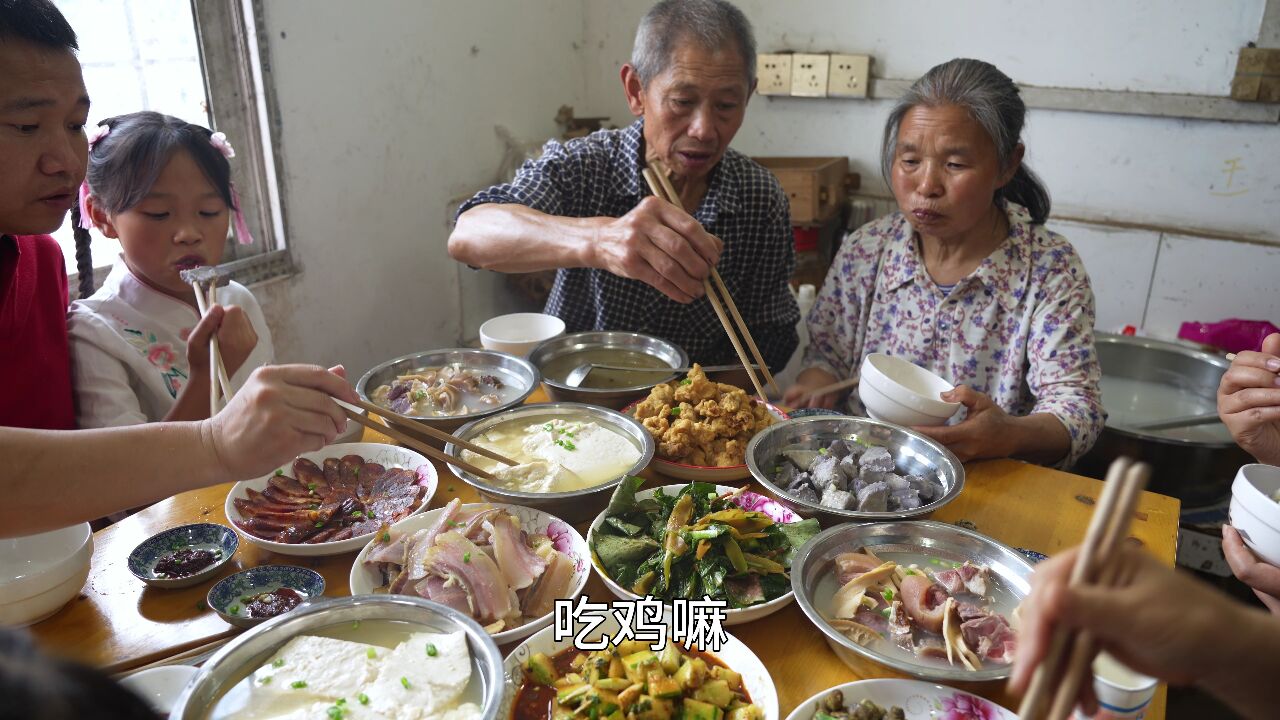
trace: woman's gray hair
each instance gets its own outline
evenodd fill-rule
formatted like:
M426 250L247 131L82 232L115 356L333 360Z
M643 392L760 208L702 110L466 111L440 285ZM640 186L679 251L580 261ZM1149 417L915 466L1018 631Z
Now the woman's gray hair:
M691 39L709 52L719 50L730 44L735 46L742 58L748 88L752 87L756 78L756 46L751 24L741 10L725 0L663 0L653 6L641 21L636 35L631 62L644 86L669 67L675 47L680 40Z
M891 184L890 179L901 121L910 110L918 106L932 107L951 105L962 107L983 127L995 146L1000 167L1006 170L1012 163L1025 121L1026 107L1014 82L992 64L980 60L960 58L933 67L914 83L899 100L886 121L881 150L881 171L885 180ZM996 192L995 200L1006 199L1027 207L1033 223L1043 223L1050 213L1050 197L1042 182L1023 161L1011 181Z

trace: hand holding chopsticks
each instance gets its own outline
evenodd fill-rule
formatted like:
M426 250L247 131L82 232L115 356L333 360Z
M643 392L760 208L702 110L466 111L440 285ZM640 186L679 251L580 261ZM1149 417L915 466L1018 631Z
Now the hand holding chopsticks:
M753 369L751 360L747 355L729 318L730 313L767 382L777 393L781 393L730 294L714 265L711 270L711 278L703 281L704 291L731 342L759 397L763 400L767 397ZM679 195L667 177L665 168L660 161L654 160L649 168L645 168L642 173L655 196L683 209ZM716 291L723 295L723 306Z
M1117 581L1117 572L1112 560L1120 550L1129 530L1137 500L1149 478L1151 468L1143 463L1133 463L1127 458L1119 458L1110 467L1105 488L1097 505L1083 545L1072 568L1069 585L1074 588L1095 585L1108 588ZM1066 718L1074 706L1082 684L1091 673L1092 660L1098 649L1091 634L1086 631L1074 635L1064 626L1055 627L1044 658L1033 674L1017 715L1024 720L1060 720Z
M392 424L411 430L423 433L510 466L518 465L517 462L487 448L474 444L421 422L390 410L358 399L354 404L370 413L376 414L387 419L389 425L380 424L370 418L344 408L344 412L350 420L388 436L397 441L434 459L451 464L484 479L491 480L497 479L491 473L455 456L451 456L440 450L395 429Z

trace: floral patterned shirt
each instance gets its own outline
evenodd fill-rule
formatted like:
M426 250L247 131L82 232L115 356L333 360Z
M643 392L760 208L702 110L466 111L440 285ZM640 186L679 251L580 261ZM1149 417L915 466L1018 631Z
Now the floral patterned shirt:
M158 291L136 279L121 256L100 289L89 298L74 302L67 317L77 421L79 428L115 427L163 420L190 377L185 336L200 319L196 308ZM238 305L245 311L257 335L257 344L235 375L229 378L234 392L243 386L254 369L273 362L274 352L270 333L258 302L247 288L233 281L219 290L219 305Z
M1101 372L1094 344L1095 303L1089 280L1081 260L1067 240L1040 225L1033 225L1025 207L1006 203L1010 229L1007 240L945 295L926 270L912 226L900 212L866 224L846 238L807 319L810 341L804 356L804 367L819 367L841 378L856 378L863 357L876 352L903 357L949 380L989 395L998 406L1016 417L1045 412L1057 417L1071 434L1071 449L1059 465L1067 468L1091 448L1106 421L1099 386ZM855 388L848 398L848 410L864 414ZM951 422L964 418L963 410Z

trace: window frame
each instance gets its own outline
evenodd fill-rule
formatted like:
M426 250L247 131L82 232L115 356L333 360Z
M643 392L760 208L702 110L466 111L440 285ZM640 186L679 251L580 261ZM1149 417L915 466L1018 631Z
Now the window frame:
M231 240L221 268L239 282L247 285L295 273L295 264L286 242L286 221L279 179L282 173L278 139L280 127L278 108L270 74L261 0L191 0L198 51L213 129L225 133L236 148L236 159L232 164L232 172L245 220L255 242L247 246Z

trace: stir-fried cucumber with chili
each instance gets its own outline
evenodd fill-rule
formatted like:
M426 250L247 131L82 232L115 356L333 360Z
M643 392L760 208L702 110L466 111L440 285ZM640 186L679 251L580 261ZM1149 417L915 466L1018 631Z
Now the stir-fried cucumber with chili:
M557 695L550 720L572 720L579 718L600 720L763 720L763 710L750 702L739 673L718 664L710 664L701 657L684 653L677 645L668 642L661 652L654 652L648 644L636 641L625 641L615 646L589 653L581 653L569 648L566 653L577 653L569 665L571 671L561 674L556 671L556 660L541 653L534 654L525 665L527 681L552 688Z
M691 483L672 496L659 487L651 498L637 501L635 494L644 480L628 477L616 489L602 524L593 532L592 551L612 580L638 595L650 595L664 600L709 598L727 601L730 608L742 608L776 599L792 589L788 573L795 551L820 530L817 521L812 519L794 523L776 523L762 512L743 509L734 503L745 489L720 497L713 484Z

